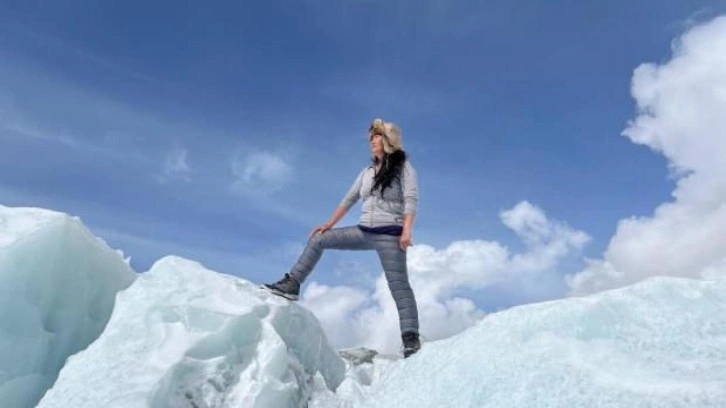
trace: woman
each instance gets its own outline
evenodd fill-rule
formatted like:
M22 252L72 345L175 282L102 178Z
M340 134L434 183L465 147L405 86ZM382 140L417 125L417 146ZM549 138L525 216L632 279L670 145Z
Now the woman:
M300 287L320 259L324 249L377 250L391 292L397 306L405 358L420 350L418 315L416 301L408 279L406 259L406 252L411 243L411 235L418 198L417 173L408 160L402 145L400 129L394 124L376 118L370 125L368 134L373 162L362 170L348 192L333 213L329 221L313 229L306 247L296 263L284 278L274 284L265 284L272 292L292 300L297 300ZM359 225L340 228L332 228L360 198L363 202Z

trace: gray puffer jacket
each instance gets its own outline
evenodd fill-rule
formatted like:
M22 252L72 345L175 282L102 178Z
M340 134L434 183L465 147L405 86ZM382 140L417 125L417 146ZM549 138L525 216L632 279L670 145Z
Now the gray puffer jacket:
M359 224L368 227L376 227L388 225L403 225L403 214L415 214L418 200L418 191L417 174L410 162L406 159L400 177L394 178L390 186L386 188L382 196L378 189L373 195L370 190L374 184L375 168L372 164L362 170L348 192L340 203L347 210L362 198L362 213L359 220Z

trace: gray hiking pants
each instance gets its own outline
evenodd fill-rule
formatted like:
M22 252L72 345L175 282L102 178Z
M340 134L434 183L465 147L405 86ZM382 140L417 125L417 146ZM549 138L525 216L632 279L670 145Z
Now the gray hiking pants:
M356 226L331 229L321 234L317 234L310 238L306 247L291 270L290 275L301 284L311 272L321 257L324 249L355 250L376 250L379 256L392 295L398 310L401 333L410 332L418 332L419 327L417 306L415 298L408 279L406 259L406 252L400 249L398 236L378 234L364 232Z

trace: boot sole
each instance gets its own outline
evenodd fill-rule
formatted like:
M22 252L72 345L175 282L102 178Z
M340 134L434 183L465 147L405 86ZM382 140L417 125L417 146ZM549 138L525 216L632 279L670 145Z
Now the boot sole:
M297 301L299 297L298 295L286 293L278 290L274 288L269 287L265 285L262 285L261 287L272 293L276 295L292 301Z

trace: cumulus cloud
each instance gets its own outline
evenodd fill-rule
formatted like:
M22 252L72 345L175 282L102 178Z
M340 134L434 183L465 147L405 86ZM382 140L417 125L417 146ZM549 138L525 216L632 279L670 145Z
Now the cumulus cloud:
M232 160L231 167L234 178L231 189L235 192L245 194L269 194L282 188L289 181L292 174L292 167L282 155L265 151L259 151L243 156L237 156Z
M188 151L180 147L176 147L166 154L161 171L155 178L161 183L166 183L173 180L191 181L191 170L187 162Z
M525 241L526 251L514 253L498 242L479 240L456 241L441 250L428 245L414 245L408 251L408 268L411 283L417 298L422 336L429 340L445 338L462 331L480 320L486 314L471 300L461 295L461 291L474 291L487 288L504 280L525 279L548 271L565 257L575 255L590 238L586 234L558 221L549 219L541 209L525 201L500 214L501 221ZM314 282L306 286L301 303L313 311L320 320L333 344L338 347L366 346L388 353L395 353L400 343L397 311L383 274L376 277L373 288L346 286L329 287Z
M672 201L658 206L651 217L622 219L602 258L588 261L587 268L566 279L575 294L592 292L626 285L654 275L664 275L688 277L707 277L724 275L726 271L726 155L726 37L726 17L720 17L692 28L674 43L672 59L663 64L643 64L635 70L632 80L632 94L637 103L638 115L623 132L624 136L665 156L676 183Z

